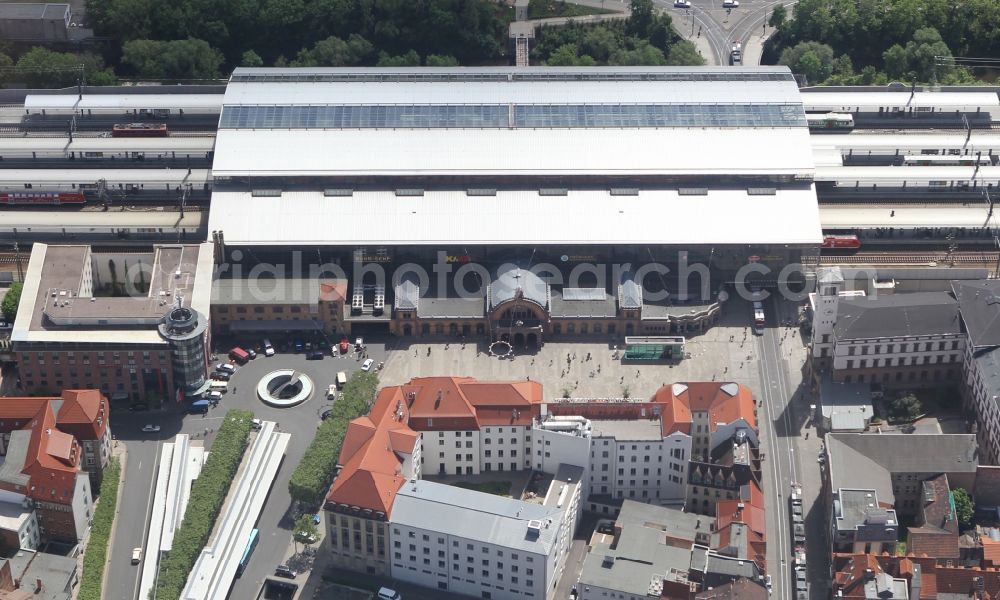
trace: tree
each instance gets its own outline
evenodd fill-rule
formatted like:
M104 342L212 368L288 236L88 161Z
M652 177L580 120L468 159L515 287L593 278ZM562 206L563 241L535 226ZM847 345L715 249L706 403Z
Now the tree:
M23 283L19 282L15 282L10 285L0 307L0 311L7 322L12 323L15 319L22 291L23 287Z
M245 67L262 67L264 63L262 59L253 49L243 52L240 62L240 66Z
M787 12L783 4L777 4L773 9L768 21L768 25L776 29L780 28L785 22L787 18Z
M897 418L904 420L912 420L922 414L922 407L920 402L916 395L910 392L892 397L888 400L887 405L890 413Z
M908 58L905 49L900 44L895 44L884 52L882 56L885 72L891 78L905 78L908 74Z
M651 29L655 22L654 6L652 0L632 0L630 3L631 13L626 22L626 34L637 38L644 39L648 38Z
M25 83L28 87L45 88L56 88L73 86L80 82L81 74L88 83L103 84L114 81L114 75L110 70L106 70L100 58L94 55L85 53L79 55L71 53L56 52L42 47L35 47L20 57L16 65L16 73L13 77Z
M420 66L420 56L416 51L411 49L404 54L396 56L391 56L384 52L380 53L376 66L381 67L395 67Z
M698 51L695 45L691 42L687 40L681 40L672 45L667 55L667 64L674 66L701 66L706 63L705 59Z
M819 84L829 78L833 70L833 49L828 45L812 41L800 43L783 51L778 62L789 67L795 73L804 75L810 84Z
M0 86L12 79L14 61L6 54L0 51Z
M346 40L333 36L316 43L313 48L300 50L297 57L290 65L294 67L308 67L321 66L334 67L353 66L361 64L368 60L374 51L372 44L360 35L353 34Z
M592 29L585 34L580 42L579 51L580 55L588 55L598 62L605 63L613 53L620 48L621 42L618 36L610 29L602 27L598 27Z
M454 56L446 55L442 55L430 54L425 59L425 65L429 67L454 67L459 66L459 62Z
M213 48L204 40L190 38L182 40L163 41L151 40L134 40L124 43L122 63L142 77L179 79L214 79L219 77L219 68L224 60L221 52Z
M938 57L951 58L951 51L942 39L940 33L932 27L920 28L915 32L912 41L906 44L905 52L909 69L919 81L936 83L937 77L936 65Z
M972 499L967 491L961 488L956 488L952 490L952 497L954 501L956 516L960 526L964 529L970 527L972 523L974 515L974 511Z
M653 46L647 42L642 42L632 50L621 49L613 54L608 62L612 65L641 66L651 65L656 66L661 66L666 64L666 58L661 50Z
M293 531L293 537L295 541L308 545L314 544L318 537L318 528L315 522L313 514L303 514L295 521Z

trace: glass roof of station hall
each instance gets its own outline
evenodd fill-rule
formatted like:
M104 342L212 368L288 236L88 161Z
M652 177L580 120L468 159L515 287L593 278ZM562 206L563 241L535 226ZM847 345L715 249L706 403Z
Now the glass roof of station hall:
M799 91L789 70L783 67L729 68L516 68L493 67L489 68L335 69L236 69L228 85L219 129L438 129L587 128L754 127L806 127Z

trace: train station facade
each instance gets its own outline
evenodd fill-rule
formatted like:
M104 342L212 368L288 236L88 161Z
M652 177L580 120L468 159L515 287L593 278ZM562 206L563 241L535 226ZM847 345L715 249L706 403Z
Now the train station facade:
M225 92L214 154L211 209L208 225L217 260L228 268L217 288L240 287L239 274L268 266L292 273L277 278L344 281L332 303L344 302L336 316L316 319L325 331L380 330L403 335L485 336L531 346L553 337L686 334L712 326L723 289L750 263L763 283L776 281L780 268L815 254L821 238L808 129L795 81L784 67L718 69L620 68L306 69L236 69ZM274 307L258 307L224 308L229 330L253 329L253 321L275 321ZM302 264L329 270L321 275L294 271ZM321 314L304 304L296 314ZM303 301L319 307L319 293ZM778 214L787 226L773 227ZM766 143L768 153L753 151Z

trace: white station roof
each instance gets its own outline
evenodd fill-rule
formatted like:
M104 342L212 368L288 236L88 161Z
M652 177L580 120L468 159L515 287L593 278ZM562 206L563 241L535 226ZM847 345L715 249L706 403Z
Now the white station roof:
M813 167L807 128L723 129L646 128L613 130L592 128L588 129L453 129L341 130L219 130L212 172L218 177L258 175L346 175L551 174L656 174L811 175Z
M998 216L989 216L989 206L984 204L972 206L950 206L898 207L892 206L872 207L844 205L824 205L818 207L823 228L828 230L845 229L867 229L891 227L900 228L931 227L955 227L980 228L985 226L998 227Z
M482 244L682 244L693 245L772 244L818 244L822 239L814 188L808 185L793 189L778 189L775 195L749 195L746 189L708 191L706 195L682 196L675 190L641 191L638 196L612 196L606 191L571 191L565 196L543 196L534 191L499 191L496 196L469 196L463 191L426 192L424 196L397 196L392 192L356 192L350 197L327 197L321 192L286 192L280 197L254 197L248 192L213 192L208 229L222 232L227 243L237 245L424 245L457 243ZM781 227L775 227L775 218L780 218Z
M130 152L173 152L186 153L211 151L215 144L215 135L210 136L180 136L160 138L115 138L75 136L72 141L64 137L0 137L0 157L12 153L35 152L51 153L58 152L67 154L71 152L103 152L116 154Z
M224 95L218 94L179 94L84 94L81 100L77 94L28 94L23 105L28 112L36 113L42 110L69 111L93 110L100 111L121 111L167 109L174 111L180 110L205 113L220 112Z
M930 109L975 111L976 107L982 107L984 111L1000 109L1000 97L994 92L916 92L912 94L908 91L891 92L881 91L829 91L815 92L803 89L801 99L807 111L821 110L868 111L881 108L925 108Z
M788 68L614 68L292 69L236 69L228 85L217 140L213 170L216 176L290 176L528 174L659 174L798 175L807 180L812 171L807 129L798 90Z
M980 133L975 130L968 139L965 132L957 133L904 133L882 134L863 133L839 134L816 134L811 137L811 142L814 148L834 148L844 151L853 150L857 153L869 151L883 153L899 150L901 154L910 153L918 154L923 150L936 150L942 153L946 150L960 150L964 154L975 154L979 152L986 154L1000 152L1000 134L985 132Z

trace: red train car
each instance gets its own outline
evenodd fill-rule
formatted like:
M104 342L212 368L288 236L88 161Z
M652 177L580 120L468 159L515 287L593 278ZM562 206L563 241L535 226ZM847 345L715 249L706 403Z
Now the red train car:
M112 137L165 137L169 136L169 131L167 125L163 123L130 123L128 124L114 124L112 131Z
M859 239L856 235L825 235L824 240L821 247L831 249L857 249L861 247L861 243Z
M0 192L0 205L79 205L86 203L86 198L84 192Z

